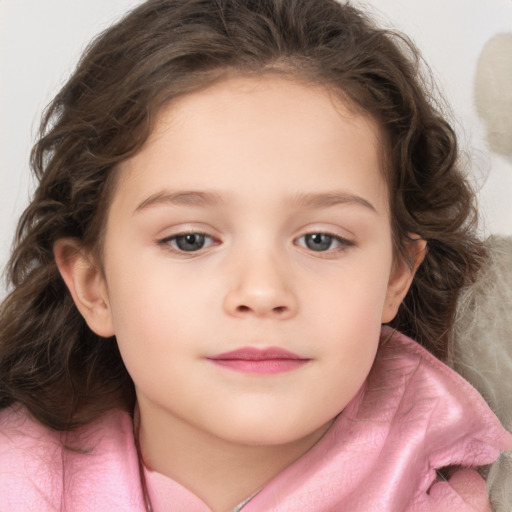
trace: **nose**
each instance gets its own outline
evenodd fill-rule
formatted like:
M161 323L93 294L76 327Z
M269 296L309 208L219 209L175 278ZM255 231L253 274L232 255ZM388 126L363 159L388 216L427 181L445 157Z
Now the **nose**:
M224 309L229 315L239 317L247 317L251 316L263 318L288 319L296 315L298 303L289 274L286 270L286 266L280 261L278 255L271 252L267 253L261 252L249 256L241 257L239 261L230 266L229 272L230 278L230 285L224 299Z

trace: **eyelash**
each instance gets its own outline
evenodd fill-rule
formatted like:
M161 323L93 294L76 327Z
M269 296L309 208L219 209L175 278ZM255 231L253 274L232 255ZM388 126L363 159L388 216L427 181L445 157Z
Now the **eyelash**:
M356 244L352 241L330 232L322 231L312 231L307 233L306 233L295 239L296 244L314 253L323 254L331 254L343 251ZM296 243L298 240L315 235L320 235L329 237L331 240L331 242L336 242L339 247L331 248L321 251L316 251L307 246L307 241L304 245Z
M197 231L190 231L186 232L178 233L177 234L167 237L157 241L158 245L164 246L169 249L177 253L185 255L189 254L191 255L200 252L204 249L219 243L215 238L205 233ZM211 241L206 247L201 247L196 250L188 251L175 245L179 239L183 238L188 236L201 237L204 239L202 240L207 239Z
M324 231L311 231L300 236L294 239L294 244L307 250L310 252L319 256L327 256L342 252L355 245L353 241L347 239L333 233ZM185 256L192 256L221 242L204 232L196 231L188 231L169 236L157 241L158 245L161 245L175 253ZM324 250L316 250L308 247L307 238L317 235L329 238L329 246L334 242L338 245L334 248L329 247ZM188 236L199 237L199 243L209 240L208 244L189 251L179 246L179 240ZM300 239L305 239L304 244L299 243ZM188 243L194 243L193 240Z

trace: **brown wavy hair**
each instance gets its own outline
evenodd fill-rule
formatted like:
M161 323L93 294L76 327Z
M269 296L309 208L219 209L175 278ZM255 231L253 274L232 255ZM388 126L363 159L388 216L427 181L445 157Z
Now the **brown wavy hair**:
M390 194L395 250L402 255L407 233L414 233L428 241L428 252L392 325L415 339L443 360L447 356L456 300L460 290L474 279L484 250L473 234L475 215L472 192L459 168L455 133L434 101L430 82L414 46L403 36L380 28L353 6L329 0L148 0L94 40L78 64L77 69L47 109L42 121L39 139L31 154L31 167L39 183L35 195L19 221L13 252L6 271L11 291L0 309L0 408L19 402L43 423L62 431L90 421L111 407L133 408L134 387L120 357L115 338L101 339L89 329L76 308L57 269L53 253L54 242L63 237L77 237L84 246L101 254L101 242L110 199L114 191L120 163L136 153L148 138L159 109L173 98L205 87L229 74L254 75L276 73L331 89L358 110L369 114L379 122L383 134L386 176Z

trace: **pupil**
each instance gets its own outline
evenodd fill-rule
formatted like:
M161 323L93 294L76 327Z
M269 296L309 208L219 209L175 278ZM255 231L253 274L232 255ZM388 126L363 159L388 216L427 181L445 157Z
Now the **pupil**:
M189 234L181 236L176 238L176 243L180 250L187 251L193 251L201 249L203 247L204 243L205 236L200 234Z
M306 244L309 249L316 251L321 251L328 250L332 243L332 236L320 233L316 233L314 234L306 235Z

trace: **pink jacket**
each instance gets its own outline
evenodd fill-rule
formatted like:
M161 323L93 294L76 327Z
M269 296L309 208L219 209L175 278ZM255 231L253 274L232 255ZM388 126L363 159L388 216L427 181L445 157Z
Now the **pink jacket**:
M472 467L492 463L503 449L512 449L512 439L474 388L410 339L397 334L380 348L375 364L363 387L316 446L275 478L243 508L243 512L359 512L393 512L408 511L464 512L489 510L484 481ZM113 411L77 433L62 434L50 430L32 419L23 408L16 406L0 412L0 512L144 512L146 507L130 415L119 411ZM189 491L167 477L146 471L148 490L154 512L208 512L209 508ZM453 465L465 466L446 482L436 478L436 469ZM86 453L63 449L64 445L87 447L91 450ZM391 333L385 328L384 337Z

